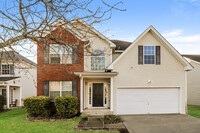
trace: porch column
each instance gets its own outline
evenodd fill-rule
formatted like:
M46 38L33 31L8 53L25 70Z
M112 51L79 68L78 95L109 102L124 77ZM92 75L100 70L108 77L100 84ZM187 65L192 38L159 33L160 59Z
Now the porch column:
M7 101L7 106L8 110L10 107L9 103L10 105L10 99L9 95L10 97L9 92L10 86L8 85L7 84L6 89Z
M81 77L80 80L80 112L83 112L83 77Z
M113 100L114 102L113 97L113 77L111 77L110 80L110 94L111 92L110 97L110 111L113 111Z
M22 90L21 86L19 87L20 91L19 102L19 106L22 106Z

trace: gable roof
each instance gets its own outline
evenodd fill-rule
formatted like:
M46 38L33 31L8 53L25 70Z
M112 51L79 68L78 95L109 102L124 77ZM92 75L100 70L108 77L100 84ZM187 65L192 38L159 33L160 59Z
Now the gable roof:
M152 26L152 25L148 27L141 35L137 37L129 47L113 62L106 68L109 69L113 69L113 65L121 59L127 52L128 51L137 43L140 39L150 31L153 31L154 34L166 44L166 45L180 60L182 62L186 65L185 70L192 70L193 68L191 64L182 56L181 55L166 39Z
M117 46L115 44L102 34L95 29L95 28L91 26L81 19L77 17L76 19L75 17L74 21L73 19L71 23L73 23L77 21L83 24L84 25L96 34L102 39L108 42L109 43L111 48L115 48Z
M38 65L32 61L21 55L17 52L11 51L7 51L5 52L0 52L0 60L8 61L9 60L18 61L22 61L26 63L36 67Z
M200 55L181 55L187 58L191 59L195 61L200 62Z
M122 50L122 51L129 47L132 43L130 42L119 40L110 40L116 45L115 50Z
M56 20L46 27L45 28L41 33L36 34L36 36L40 36L44 37L49 34L57 28L60 27L62 27L68 30L66 31L70 31L69 32L80 40L84 42L87 41L86 39L81 33L74 29L74 27L69 23L71 22L66 22L62 19L58 19Z

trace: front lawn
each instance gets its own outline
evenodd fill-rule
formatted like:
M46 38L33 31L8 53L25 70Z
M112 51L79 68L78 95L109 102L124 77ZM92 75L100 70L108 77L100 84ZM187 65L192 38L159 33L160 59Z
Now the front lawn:
M192 116L200 119L200 107L194 106L188 106L188 114Z
M77 118L73 120L60 121L52 122L38 122L26 121L25 117L26 119L27 114L25 111L25 109L17 109L6 112L0 113L0 132L3 133L73 133L71 132L83 133L83 132L73 130L76 125L77 125L81 118L82 117ZM88 132L84 131L84 133L92 133L93 132ZM95 131L94 133L99 133ZM101 133L103 133L102 131Z

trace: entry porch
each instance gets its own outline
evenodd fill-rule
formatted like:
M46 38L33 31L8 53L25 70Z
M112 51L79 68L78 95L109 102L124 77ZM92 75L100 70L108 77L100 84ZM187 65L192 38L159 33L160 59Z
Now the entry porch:
M80 79L80 110L83 114L92 115L100 115L113 114L113 90L113 78L119 73L115 72L77 72L74 74L79 75Z
M21 102L22 96L22 94L21 87L18 85L2 84L0 84L0 95L3 95L4 99L4 107L8 109L12 108L10 107L16 104L16 106L22 106L22 100Z

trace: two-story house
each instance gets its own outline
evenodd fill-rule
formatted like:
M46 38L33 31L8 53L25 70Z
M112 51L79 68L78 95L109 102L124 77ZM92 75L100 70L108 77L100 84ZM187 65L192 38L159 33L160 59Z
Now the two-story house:
M79 97L80 102L80 112L92 114L148 114L177 113L186 113L187 107L187 71L191 70L192 66L183 58L167 40L163 38L161 34L152 26L148 28L132 43L122 41L110 40L96 30L80 19L76 19L69 24L63 25L61 20L55 22L51 25L57 25L57 27L46 33L46 37L52 40L45 43L38 43L38 62L37 95L46 95L53 99L57 96L61 96L67 94ZM63 43L58 45L53 39ZM66 53L63 47L67 47L68 49Z
M37 77L36 78L37 70L37 64L16 52L12 51L7 51L5 52L0 52L0 61L1 59L0 68L0 95L3 95L5 99L4 101L5 105L6 108L10 108L11 104L12 103L16 103L16 106L22 106L23 104L23 98L31 96L35 96L37 91L36 87L37 81L36 83Z

